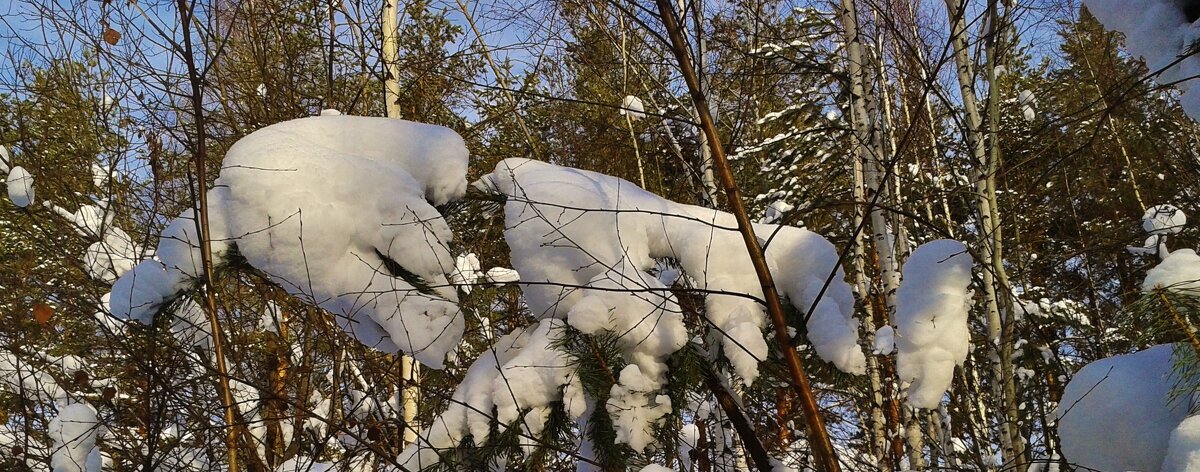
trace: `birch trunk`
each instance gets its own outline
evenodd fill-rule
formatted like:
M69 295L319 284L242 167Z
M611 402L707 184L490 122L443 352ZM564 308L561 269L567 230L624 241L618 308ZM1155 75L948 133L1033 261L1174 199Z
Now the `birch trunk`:
M998 253L996 249L998 223L995 218L994 178L997 165L995 155L988 155L982 120L974 88L974 73L967 46L966 9L962 0L946 0L951 27L951 40L967 127L965 131L974 160L980 169L976 177L976 195L979 218L980 253L986 266L982 274L986 316L988 346L992 367L992 398L1003 399L1006 395L1004 376L1002 323L997 288L997 273L995 269ZM1006 463L1013 458L1013 445L1010 419L1006 408L1001 408L999 421L1002 458ZM989 78L994 77L994 67L989 66Z
M869 188L878 189L878 177L872 144L877 144L873 115L868 110L868 97L864 67L864 52L858 26L856 7L853 0L842 0L840 13L844 31L847 56L847 68L851 81L851 115L854 163L855 228L862 228L869 213L874 235L881 226L876 224L881 215L873 208L867 208L866 203L873 197L867 193ZM882 471L892 470L898 457L888 444L895 444L895 423L888 413L894 400L889 387L893 381L881 364L880 356L868 356L869 377L873 396L871 411L873 447ZM867 336L872 346L875 331L888 323L886 307L872 307L870 284L866 274L865 260L866 232L859 231L855 238L854 263L856 288L862 298L864 309L872 321ZM889 246L885 236L884 246Z
M399 74L398 19L399 12L396 0L385 0L382 12L382 33L383 45L381 53L388 73L385 83L386 112L388 118L399 119L401 115L398 78ZM416 441L418 429L415 421L418 405L419 390L415 381L420 368L410 356L401 354L400 379L402 388L401 399L401 414L404 427L402 446L406 446Z
M1003 263L1003 246L996 178L1002 155L998 136L999 122L1000 83L996 73L1006 43L1001 42L1006 37L1009 7L1007 1L1004 16L999 13L998 1L993 1L989 3L990 26L986 45L989 91L988 110L991 151L988 162L986 179L988 200L991 213L989 232L992 241L991 254L991 269L996 273L998 302L1003 311L1000 356L1000 376L993 380L1001 383L1002 391L1000 396L1005 414L1005 426L1001 431L1008 434L1009 446L1004 458L1005 464L1015 466L1018 471L1025 468L1024 443L1020 430L1020 414L1016 401L1016 386L1012 360L1015 342L1015 310L1006 268Z

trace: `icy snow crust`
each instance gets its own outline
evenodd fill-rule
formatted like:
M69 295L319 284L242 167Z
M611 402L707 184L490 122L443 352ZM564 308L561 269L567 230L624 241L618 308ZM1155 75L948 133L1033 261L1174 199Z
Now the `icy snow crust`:
M908 402L912 407L932 409L937 407L952 381L955 367L963 364L968 353L970 337L967 324L972 295L968 287L971 281L972 259L961 242L943 239L929 242L917 248L903 267L903 281L897 292L896 323L897 373L902 382L911 382L908 388Z
M462 197L466 188L467 149L461 137L448 128L393 119L331 115L298 119L263 128L238 141L227 153L221 174L209 196L210 227L214 257L220 257L234 244L247 261L289 291L337 315L343 327L364 344L386 351L404 351L426 365L440 369L446 354L457 345L464 329L455 291L445 277L454 270L454 260L446 245L453 238L448 226L434 207ZM116 282L111 300L114 315L148 322L159 309L203 273L195 223L189 211L170 224L159 241L158 260L145 261ZM398 266L407 278L393 276Z
M1065 389L1056 413L1063 455L1073 464L1103 471L1160 471L1168 452L1168 441L1172 439L1172 433L1188 414L1187 400L1169 401L1169 393L1178 380L1172 373L1172 359L1173 345L1160 345L1136 353L1102 359L1089 364L1076 373ZM1185 459L1185 445L1196 440L1193 424L1171 441L1174 450L1172 461Z

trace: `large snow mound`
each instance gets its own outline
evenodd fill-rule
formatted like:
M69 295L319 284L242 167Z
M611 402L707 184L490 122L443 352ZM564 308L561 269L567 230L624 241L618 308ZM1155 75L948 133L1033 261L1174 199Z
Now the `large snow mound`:
M588 292L582 289L600 275L626 263L636 270L650 272L662 258L676 260L698 289L708 291L705 314L720 336L719 342L737 374L751 383L758 375L757 365L768 353L762 331L767 325L765 309L755 298L762 299L762 290L732 215L709 209L670 202L616 177L516 157L499 162L494 172L483 177L478 185L505 196L505 235L530 308L534 316L564 318ZM818 355L848 373L862 373L866 362L858 342L853 295L839 267L837 250L826 239L806 230L788 226L755 225L756 234L769 241L764 251L780 292L801 312L811 309L806 332ZM831 273L835 275L818 303L817 298ZM651 293L663 289L647 288L641 291Z
M1179 424L1171 434L1167 455L1163 463L1162 472L1192 472L1200 470L1200 416L1193 416L1185 419Z
M1102 471L1159 471L1167 454L1172 433L1188 414L1186 399L1170 400L1170 391L1179 382L1172 373L1173 345L1159 345L1136 353L1097 360L1083 367L1066 386L1056 413L1063 455L1070 463ZM1184 431L1176 442L1187 442L1192 439Z
M897 374L902 381L911 383L908 388L908 403L917 408L936 408L952 382L955 368L965 361L969 348L970 335L967 323L972 294L970 290L972 260L962 242L944 239L923 244L913 252L903 269L903 281L897 292L896 322Z
M502 338L469 368L446 411L438 416L398 458L402 466L415 471L436 464L443 453L471 436L475 445L488 441L494 407L501 432L515 423L523 437L535 437L542 431L552 403L562 401L572 419L579 419L602 406L612 419L617 441L640 451L655 443L654 429L672 409L671 400L661 392L667 380L666 359L688 343L681 307L666 283L684 279L706 293L706 313L720 346L738 374L749 382L758 376L758 362L768 354L763 332L766 322L761 290L732 215L667 201L618 178L525 159L507 159L475 185L505 197L505 236L528 306L540 323ZM838 265L838 255L831 242L800 228L759 225L755 230L769 240L765 252L780 290L800 311L812 310L806 329L817 353L846 372L861 373L866 360L857 342L857 320L853 318L854 299ZM603 406L586 397L574 368L555 343L569 326L585 334L614 334L626 364ZM688 277L665 276L676 262ZM818 303L818 295L832 273L833 279Z
M1156 78L1159 83L1168 84L1178 82L1177 86L1183 93L1180 101L1186 113L1194 119L1200 119L1200 94L1189 91L1192 85L1189 79L1200 75L1200 57L1193 55L1182 58L1200 37L1200 28L1186 10L1190 2L1178 0L1148 0L1140 1L1118 0L1084 0L1088 9L1106 28L1119 31L1126 35L1126 48L1134 55L1143 57L1151 72L1162 71Z
M454 259L447 245L453 238L447 224L435 207L464 196L468 152L461 137L448 128L394 119L333 115L299 119L268 126L241 139L229 149L214 188L209 193L209 219L214 258L221 257L234 243L245 260L290 292L335 314L345 329L363 343L384 351L404 351L428 366L440 369L447 353L456 347L464 329L455 291L446 278L454 269ZM117 281L112 295L114 315L146 321L201 272L196 224L188 211L164 230L156 261L145 262Z
M224 204L227 227L248 263L269 275L291 293L305 297L338 316L344 328L363 343L382 350L407 352L426 365L440 369L446 353L458 345L464 325L457 304L457 294L446 278L456 267L447 244L453 239L450 229L435 207L465 195L468 152L461 137L448 128L393 119L344 116L313 117L284 122L259 130L237 142L228 152L217 186L227 188Z
M61 408L57 417L51 421L48 431L51 439L55 444L51 458L51 466L54 472L100 472L99 464L94 461L88 461L95 448L99 429L99 423L96 410L86 403L72 403Z

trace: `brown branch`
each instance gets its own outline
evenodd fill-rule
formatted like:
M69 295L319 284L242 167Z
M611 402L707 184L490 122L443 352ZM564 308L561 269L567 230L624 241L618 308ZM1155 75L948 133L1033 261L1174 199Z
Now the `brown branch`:
M738 434L747 453L756 467L763 472L769 472L773 470L772 461L765 448L757 436L752 425L736 401L716 375L711 369L704 368L704 376L706 385L714 395L719 405L726 414L735 430Z
M711 148L714 168L725 191L730 209L736 219L752 263L758 276L766 303L767 310L774 326L777 345L786 362L791 381L801 405L812 451L818 470L826 472L840 472L838 461L802 362L796 350L792 346L782 305L761 247L752 227L720 140L705 96L688 52L689 48L684 38L671 2L667 0L656 0L660 17L671 41L671 48L678 61L680 69L694 103L701 127ZM772 470L769 464L765 467L758 465L764 471Z
M203 103L203 79L195 63L191 37L191 19L195 8L185 0L179 0L177 5L183 37L183 51L191 89L190 99L196 133L193 152L193 159L196 172L196 199L198 217L196 221L199 238L204 275L205 312L209 321L218 375L218 384L227 428L226 437L228 468L229 472L238 472L238 431L235 407L230 387L215 299L215 280L210 240L209 221L207 208L206 139Z

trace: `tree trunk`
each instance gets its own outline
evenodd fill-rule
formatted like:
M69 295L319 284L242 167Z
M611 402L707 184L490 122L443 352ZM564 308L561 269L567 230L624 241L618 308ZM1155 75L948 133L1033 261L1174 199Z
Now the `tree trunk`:
M399 70L398 35L397 25L399 13L396 0L384 0L382 11L382 35L383 41L382 58L386 67L385 94L387 118L401 119L401 110L399 102L399 86L398 82ZM402 420L404 426L403 445L407 446L417 440L418 428L415 421L418 406L419 390L415 382L419 367L409 355L401 354L401 371L400 380L403 388L401 408Z

